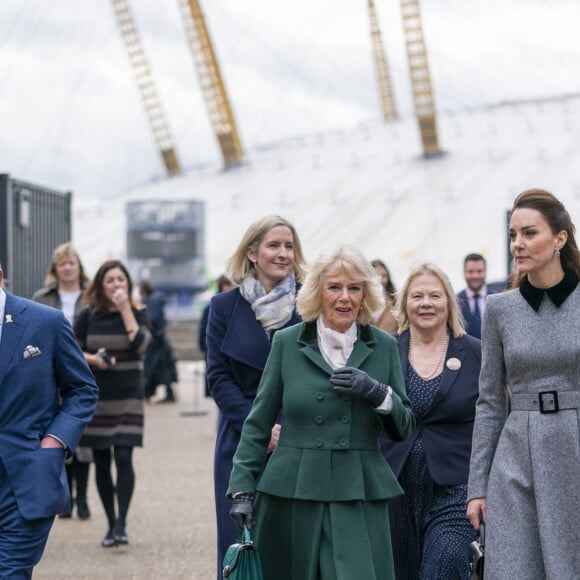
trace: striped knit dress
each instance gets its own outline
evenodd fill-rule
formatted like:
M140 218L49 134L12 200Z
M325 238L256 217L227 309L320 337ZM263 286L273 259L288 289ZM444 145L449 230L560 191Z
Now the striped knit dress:
M114 446L142 446L144 421L143 355L151 341L146 310L134 310L135 317L139 325L139 329L133 341L129 341L123 321L119 312L107 312L93 311L87 308L79 317L75 325L77 339L83 351L93 353L102 347L106 348L110 355L116 359L116 365L106 370L92 368L99 391L99 399L92 421L85 429L80 445L91 447L95 449L104 449Z

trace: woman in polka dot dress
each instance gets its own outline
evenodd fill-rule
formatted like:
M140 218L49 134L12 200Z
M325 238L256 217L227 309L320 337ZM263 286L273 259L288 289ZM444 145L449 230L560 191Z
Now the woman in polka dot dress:
M382 449L406 494L389 505L396 574L397 580L467 580L469 576L467 558L468 546L475 538L475 533L465 515L468 473L481 358L481 345L479 340L466 334L453 290L447 276L433 264L421 264L413 269L401 293L398 317L400 335L396 335L407 390L417 422L415 433L404 442L382 441Z

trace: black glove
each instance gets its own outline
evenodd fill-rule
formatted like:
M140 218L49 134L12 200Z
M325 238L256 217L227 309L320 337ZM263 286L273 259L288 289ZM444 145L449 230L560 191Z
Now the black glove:
M239 530L243 530L244 524L247 526L248 530L252 530L254 526L254 519L253 515L255 494L243 492L245 493L238 493L232 500L232 507L230 510L229 515L234 521Z
M365 372L359 369L352 367L342 367L335 370L330 378L330 382L336 391L360 397L366 400L374 407L378 407L386 398L389 388L370 376Z

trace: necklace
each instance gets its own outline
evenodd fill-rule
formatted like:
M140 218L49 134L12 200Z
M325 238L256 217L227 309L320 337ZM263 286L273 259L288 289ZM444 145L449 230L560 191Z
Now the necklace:
M422 375L417 369L415 362L413 350L413 345L412 340L410 340L409 347L409 360L417 373L423 380L428 381L432 379L435 375L441 364L446 353L449 341L449 336L447 333L443 342L442 341L441 351L438 359L436 364L431 372L427 375Z

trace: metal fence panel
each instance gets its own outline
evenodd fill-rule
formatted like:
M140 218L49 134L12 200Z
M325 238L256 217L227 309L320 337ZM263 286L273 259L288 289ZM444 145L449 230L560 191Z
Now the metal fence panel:
M11 178L8 174L0 174L0 257L3 267L6 287L12 292L29 298L42 285L48 269L53 251L55 247L71 239L71 209L72 193L59 191L42 186Z

